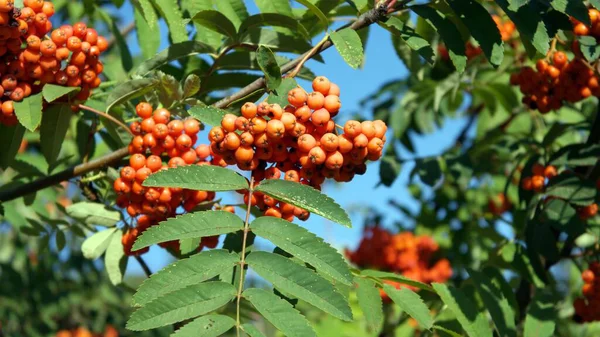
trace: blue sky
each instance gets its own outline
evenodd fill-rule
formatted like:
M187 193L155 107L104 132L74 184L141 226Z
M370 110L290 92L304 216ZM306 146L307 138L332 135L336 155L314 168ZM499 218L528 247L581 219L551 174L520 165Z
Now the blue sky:
M406 68L396 55L389 32L378 26L372 26L365 52L365 61L363 69L355 70L346 64L333 47L321 54L325 60L324 64L314 61L308 61L307 65L315 74L325 76L341 87L342 112L336 118L340 124L358 112L368 118L372 117L371 111L361 111L359 101L377 89L382 84L393 79L397 79L406 75ZM356 176L352 182L343 184L328 183L323 190L346 210L370 206L375 208L386 216L386 223L392 223L403 218L393 209L387 206L388 200L393 199L416 210L418 205L412 202L407 189L408 175L413 165L409 164L405 165L400 176L391 187L375 187L379 181L379 163L370 163L366 175ZM363 215L352 211L351 218L354 226L351 230L314 215L303 225L338 248L355 247L360 239L363 225ZM449 145L449 140L455 139L466 121L462 119L446 120L443 128L425 136L412 135L418 156L423 156L439 154ZM160 248L154 246L145 257L153 271L159 269L170 261L168 254ZM126 23L133 19L130 5L125 5L115 13ZM139 52L135 34L131 34L129 41L133 53ZM161 49L167 47L166 28L163 22L161 26L162 40ZM247 1L249 13L253 14L259 12L252 1ZM137 274L141 272L139 266L132 260L129 269ZM306 81L299 81L303 87L310 90L310 83ZM319 41L323 36L318 36L314 41ZM258 245L267 245L263 242Z

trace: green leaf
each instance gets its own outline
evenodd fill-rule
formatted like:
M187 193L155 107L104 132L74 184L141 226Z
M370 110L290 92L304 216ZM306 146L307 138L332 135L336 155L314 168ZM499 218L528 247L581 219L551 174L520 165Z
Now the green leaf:
M85 223L91 225L96 225L108 227L116 226L114 225L121 220L121 213L101 203L85 202L80 202L68 206L66 209L68 215Z
M524 329L524 337L549 337L554 336L554 333L557 316L555 311L556 299L551 296L540 289L536 293L529 306L525 320Z
M497 26L486 9L480 4L474 0L457 0L448 2L450 6L470 31L473 37L480 45L489 62L495 66L500 65L504 56L504 51L503 44L500 33Z
M381 158L379 175L382 183L386 186L392 186L392 185L400 173L401 171L401 165L394 154L386 154ZM393 149L393 147L388 147L388 149Z
M247 333L250 337L265 337L265 335L259 330L256 327L249 323L245 323L247 324L242 324L242 330ZM303 318L300 314L299 315Z
M123 280L123 276L125 272L127 261L127 257L124 252L122 241L123 232L120 230L116 230L112 235L106 251L104 263L107 272L110 280L113 285L117 285L121 284Z
M563 231L571 235L580 235L585 231L585 227L578 217L575 209L566 201L559 199L552 199L544 204L543 215L545 220L554 228L560 231Z
M219 11L225 15L234 25L236 29L241 25L242 21L246 19L249 15L243 0L227 0L223 1L217 1L216 5Z
M522 40L530 41L537 51L544 55L547 53L550 45L550 37L544 23L542 18L534 9L529 6L522 6L522 4L515 4L516 0L497 0L496 3L500 6L515 25L519 33Z
M126 102L134 98L139 97L151 91L159 84L159 80L155 78L142 78L140 79L136 79L125 82L112 89L110 94L108 95L106 103L106 111L108 112L115 106Z
M600 48L597 44L595 38L592 36L580 36L578 39L581 52L587 61L592 63L597 60L600 56Z
M265 290L256 288L251 288L244 291L243 296L247 300L257 309L257 311L286 336L291 337L306 337L317 336L311 327L307 319L290 304L283 299Z
M42 89L42 94L44 98L47 102L52 102L59 98L64 96L68 94L79 90L79 87L67 87L51 84L45 84Z
M212 126L220 126L223 117L228 113L227 111L210 106L196 106L191 108L188 112L191 116L195 118L204 124Z
M357 286L356 291L358 303L364 316L370 331L376 333L381 330L384 320L383 305L381 296L375 282L364 278L356 277L354 280Z
M141 76L147 75L151 71L159 68L169 63L179 59L205 53L209 53L213 51L212 47L204 43L196 41L187 41L171 45L166 49L160 52L150 59L145 61L138 66L134 72L134 74Z
M347 285L352 285L352 277L347 264L337 250L333 248L327 243L306 229L288 221L273 217L260 217L252 221L251 226L253 233L270 241L277 246L295 257L311 265L320 272L327 275L340 282Z
M113 233L118 230L116 228L112 228L97 232L92 235L86 239L83 243L81 247L82 252L85 258L90 259L96 259L100 257L106 250L110 242L111 242Z
M42 92L25 98L20 102L14 102L14 112L21 125L22 125L30 131L34 132L39 125L41 121L42 115Z
M198 212L184 214L174 218L170 218L162 222L157 226L153 226L144 231L140 237L138 237L133 247L134 251L162 242L191 238L197 238L225 234L237 231L243 229L243 223L241 219L234 214L224 211L202 211Z
M356 69L362 65L363 59L363 52L364 54L362 43L358 34L352 28L345 28L330 35L331 40L339 53L347 64L353 68Z
M213 314L198 318L187 324L174 332L170 337L217 337L221 336L235 326L236 322L233 318L227 316Z
M216 32L227 36L233 39L235 38L237 32L236 28L232 22L224 15L218 11L214 10L203 10L193 15L192 21L205 27Z
M143 306L154 300L174 291L209 280L218 275L226 268L232 268L235 264L239 262L239 256L234 253L230 253L225 250L211 250L199 253L187 258L174 262L145 280L139 287L133 297L133 303L137 306Z
M112 16L103 10L99 10L98 13L102 19L106 22L114 38L115 44L119 50L120 54L121 62L124 70L129 71L133 68L133 59L126 40L118 26Z
M247 189L249 185L244 177L232 170L216 166L202 166L192 165L183 167L171 168L167 170L154 173L144 181L143 185L149 187L177 187L194 190L215 191L231 191L241 189Z
M156 28L157 26L157 18L156 13L153 6L152 5L150 0L138 0L139 4L142 10L145 21L146 19L147 25L151 28Z
M52 105L47 108L42 115L42 120L40 130L40 144L42 153L49 164L54 163L58 157L64 142L66 134L70 124L69 122L73 113L69 105L65 104L58 105Z
M550 164L557 166L594 166L600 156L600 145L574 144L560 148L557 152L555 152L550 159Z
M213 91L231 90L233 88L242 88L248 85L257 80L263 77L258 75L242 72L228 72L226 73L214 73L208 78L204 80L204 84L202 88L202 93L207 93Z
M59 230L59 231L56 232L55 237L55 241L56 247L59 252L63 250L66 244L66 239L65 234L64 232Z
M246 261L254 271L271 283L277 288L284 292L296 297L336 317L346 321L352 320L352 313L346 299L326 280L311 270L281 255L258 251L249 254Z
M515 11L529 2L531 0L508 0L510 5L509 9Z
M493 332L489 326L488 321L484 312L480 312L476 305L472 302L464 292L456 288L439 283L432 283L433 287L449 310L453 313L467 334L471 337L493 337Z
M255 0L257 6L262 13L277 13L289 16L289 17L293 17L293 13L290 4L290 0Z
M288 203L324 217L332 221L343 225L349 228L352 227L351 221L346 212L331 198L317 190L309 186L290 181L273 179L261 182L256 188L256 191L263 193L281 201Z
M573 17L588 26L591 25L587 7L586 6L583 1L557 0L551 0L550 5L555 9L560 12Z
M170 36L174 43L178 43L183 42L188 40L188 35L186 27L186 23L184 20L177 0L152 0L164 18L169 28Z
M264 13L260 14L252 15L242 22L239 28L237 41L241 41L248 34L250 29L258 27L269 26L284 27L288 28L294 32L301 34L304 38L309 38L309 34L305 27L297 20L292 17L286 15L275 13Z
M458 72L462 73L466 66L467 58L465 55L465 43L459 31L451 20L440 12L428 6L412 6L411 9L418 15L423 18L429 23L436 28L442 40L448 49L450 58Z
M0 167L4 169L11 165L18 151L23 139L23 136L25 132L25 128L20 124L13 126L7 126L0 122L0 141L3 145L3 151L0 151Z
M194 74L190 74L186 79L183 86L183 92L182 97L184 98L188 98L193 96L199 92L200 88L200 84L201 82L200 77Z
M498 332L499 336L510 337L517 337L517 331L515 321L515 314L507 299L503 295L501 289L498 287L484 274L471 269L467 269L472 279L476 289L479 294L495 325Z
M432 292L434 291L432 287L427 284L417 281L411 279L398 274L376 270L362 270L361 275L370 277L378 279L389 280L408 285L424 290Z
M281 85L282 81L281 75L281 70L272 51L267 47L259 46L257 53L257 61L260 68L263 72L265 76L266 84L268 90L272 91L276 89Z
M562 174L551 180L547 187L546 192L548 195L564 199L574 204L582 206L587 206L594 202L597 193L594 182L584 181L576 175Z
M271 104L278 104L281 106L285 106L288 104L288 100L287 95L290 90L298 86L296 80L292 78L284 78L278 88L267 97L267 102Z
M383 288L386 293L403 311L416 320L421 327L430 330L433 324L433 319L430 314L429 309L424 303L420 296L415 292L404 287L398 290L388 284L384 284Z
M136 33L141 51L144 59L151 59L158 51L160 46L161 38L160 28L156 23L156 14L152 7L149 9L154 16L153 21L149 18L144 19L140 9L136 6L134 9L134 18L136 26ZM149 0L139 1L142 6L146 3L151 6ZM146 13L145 8L143 13Z
M230 284L222 282L206 282L187 287L170 293L149 303L145 306L135 311L131 316L127 324L126 328L133 331L143 331L168 325L179 322L202 315L217 309L228 303L236 294L236 289Z
M297 0L297 2L303 5L309 9L313 14L315 14L323 26L323 29L327 30L327 29L329 25L329 20L325 14L314 4L311 2L307 0Z
M434 53L432 48L430 44L426 39L422 37L411 27L406 24L400 19L396 17L392 16L384 23L380 23L380 25L384 26L393 33L399 35L406 44L413 50L417 52L429 63L433 63L434 57Z

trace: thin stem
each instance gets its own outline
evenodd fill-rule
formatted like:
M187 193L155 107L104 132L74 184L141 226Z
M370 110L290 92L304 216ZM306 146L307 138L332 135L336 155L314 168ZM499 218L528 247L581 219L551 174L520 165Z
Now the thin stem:
M221 51L215 58L212 65L203 77L204 77L204 81L202 81L201 86L199 92L202 92L202 90L205 86L208 78L214 73L217 68L222 57L231 50L235 48L238 45L230 45L221 50Z
M81 104L77 105L80 109L88 111L96 114L102 117L107 119L116 124L125 130L131 135L133 136L133 134L131 130L123 123L114 117L106 113Z
M136 254L135 258L141 266L145 273L147 277L149 277L153 274L152 273L145 261L141 256L137 256Z
M329 34L325 34L325 35L322 40L318 43L307 53L304 56L301 60L296 66L293 71L292 71L285 77L291 78L295 77L300 71L305 63L312 57L316 54L319 49L323 46L323 44L329 40Z
M243 233L243 238L241 254L240 267L240 278L238 287L236 309L236 331L237 337L240 337L241 322L240 317L240 306L243 288L244 283L245 279L244 269L245 265L245 257L247 241L248 234L250 229L249 226L249 222L251 211L252 204L251 203L254 186L254 177L251 177L250 184L247 206L244 228Z

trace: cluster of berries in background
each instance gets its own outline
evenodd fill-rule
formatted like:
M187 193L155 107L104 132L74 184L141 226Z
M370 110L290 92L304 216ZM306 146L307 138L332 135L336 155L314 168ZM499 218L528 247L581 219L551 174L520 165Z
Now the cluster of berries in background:
M600 263L596 262L591 262L588 269L582 272L582 278L584 283L582 290L583 298L578 298L573 302L577 320L583 322L600 321Z
M440 250L438 244L428 235L415 236L412 232L402 232L395 235L379 226L366 228L358 247L354 252L346 250L346 255L351 262L361 268L368 268L397 273L414 280L426 283L437 282L446 282L452 275L452 269L448 259L440 259L434 262L434 254ZM405 287L415 290L417 289L412 287L393 282L387 282L397 288ZM382 291L382 297L388 298Z
M82 327L77 328L73 330L61 330L56 333L56 337L120 337L118 332L112 325L107 325L103 333L95 334L91 332L86 328Z
M579 42L575 39L570 47L575 56L571 61L563 51L556 51L545 59L537 60L536 69L529 67L524 67L511 76L511 84L520 86L520 91L524 94L523 103L531 109L544 113L561 108L564 102L575 103L591 96L600 96L600 82L592 67L586 62L581 52ZM574 34L581 36L587 36L600 37L600 12L594 9L589 9L588 12L592 26L590 27L572 18Z
M40 91L44 84L49 83L64 86L81 88L74 100L83 101L89 97L92 89L98 87L101 83L100 75L104 69L99 59L100 54L108 48L108 41L97 33L95 29L89 28L83 23L78 23L72 26L64 25L52 31L52 24L49 18L55 13L52 2L40 0L25 0L23 9L15 8L13 1L0 1L0 100L1 106L0 123L14 126L17 122L13 102L18 102L31 95Z
M488 202L488 208L489 210L493 215L498 216L504 213L512 208L512 206L510 202L504 193L498 193L498 194L491 198Z
M381 157L386 137L387 126L382 120L360 122L353 120L346 122L343 127L336 125L333 119L338 113L341 107L339 87L321 75L312 81L313 92L308 93L299 86L288 92L289 105L283 108L279 105L263 102L257 105L250 102L244 104L241 109L241 116L230 114L224 116L220 125L213 128L209 131L210 149L213 164L222 166L233 165L244 171L251 171L256 183L266 179L282 179L303 183L319 189L327 177L339 182L350 182L356 174L365 174L367 160L375 161ZM252 196L251 204L261 209L267 215L293 220L294 216L303 220L308 219L309 213L255 192ZM247 193L244 201L249 202Z
M195 146L201 126L197 120L192 118L184 120L174 119L168 110L161 108L154 110L149 103L143 102L136 105L136 114L143 120L130 124L130 129L134 135L129 147L130 156L129 165L121 168L119 178L114 181L113 190L119 195L116 202L118 206L126 210L131 217L136 218L137 226L128 230L123 237L122 242L127 255L146 253L148 248L133 252L131 248L137 237L149 227L177 214L178 210L191 211L200 204L213 200L215 196L214 192L188 190L179 188L148 188L143 186L144 180L153 173L170 168L188 165L211 165L206 159L209 155L209 150L207 146ZM205 246L212 247L216 246L218 237L209 237L202 240L199 250ZM166 248L179 249L178 241L160 244ZM163 163L162 155L170 158L167 164Z

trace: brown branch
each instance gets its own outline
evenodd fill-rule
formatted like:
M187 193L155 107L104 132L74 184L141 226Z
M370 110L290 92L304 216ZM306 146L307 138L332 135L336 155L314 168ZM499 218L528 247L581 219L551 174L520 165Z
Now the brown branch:
M114 117L109 114L81 104L79 104L77 108L91 112L101 117L105 118L119 126L125 130L131 135L134 136L133 132L131 131L129 127Z
M127 148L123 148L105 156L84 164L77 165L53 175L48 176L36 181L13 188L2 191L0 191L0 202L6 202L54 185L59 183L111 164L125 157L129 154ZM374 23L383 20L387 17L387 5L381 5L363 14L354 22L341 28L349 27L350 29L357 30L367 27ZM242 89L238 92L223 99L212 105L217 108L223 108L227 106L232 102L240 99L264 87L265 83L264 77L256 80ZM282 73L286 73L292 70L299 64L309 51L281 67ZM329 48L333 45L329 39L315 52L313 56L318 54Z

